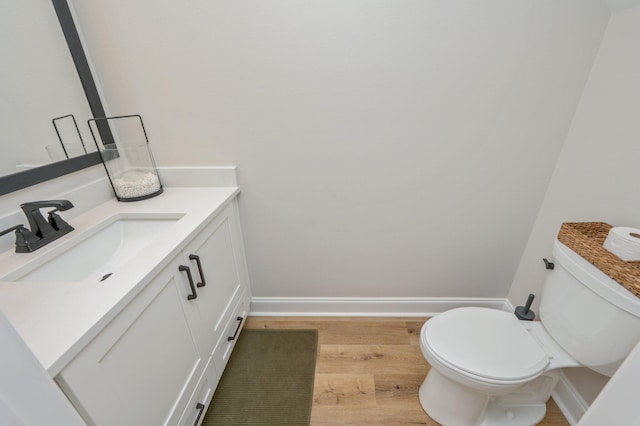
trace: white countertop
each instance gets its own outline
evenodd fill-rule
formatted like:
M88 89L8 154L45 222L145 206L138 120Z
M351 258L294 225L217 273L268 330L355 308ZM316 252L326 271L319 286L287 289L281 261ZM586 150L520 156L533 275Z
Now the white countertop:
M107 280L103 282L0 282L0 307L52 378L133 299L160 270L164 262L170 260L181 251L190 239L205 227L207 223L239 193L238 187L210 187L206 188L165 188L164 193L151 199L135 202L118 202L114 199L100 205L69 221L75 230L33 253L18 254L11 251L0 254L0 277L6 277L30 263L65 245L72 246L75 238L113 216L162 215L181 218L174 224L156 236L146 249L138 253Z

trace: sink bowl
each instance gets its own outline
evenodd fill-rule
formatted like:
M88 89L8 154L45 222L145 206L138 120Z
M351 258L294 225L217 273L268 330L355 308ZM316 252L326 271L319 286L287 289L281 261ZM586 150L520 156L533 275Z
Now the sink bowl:
M74 240L68 241L61 247L57 248L31 264L26 266L13 277L6 277L13 281L31 282L54 281L100 281L105 280L119 267L123 265L153 241L160 234L178 221L179 217L118 217L109 219L88 231L77 236Z

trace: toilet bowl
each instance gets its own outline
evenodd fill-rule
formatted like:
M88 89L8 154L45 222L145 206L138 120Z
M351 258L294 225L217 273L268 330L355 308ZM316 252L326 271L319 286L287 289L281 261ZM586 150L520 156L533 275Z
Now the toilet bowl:
M432 369L420 389L420 399L423 406L433 419L445 425L508 424L535 424L543 418L546 410L545 403L550 395L557 380L557 374L548 372L558 368L581 365L553 341L539 323L522 324L512 313L486 308L469 307L448 311L425 323L421 330L420 345L422 352ZM488 411L493 414L494 423L478 423L479 416ZM441 410L444 399L454 406ZM531 386L537 378L542 378L536 386ZM501 423L498 415L503 412Z
M553 253L558 267L548 275L543 290L540 309L541 321L520 321L510 312L478 307L457 308L438 315L425 323L420 333L420 348L431 368L419 390L420 402L425 410L433 419L446 426L495 426L499 425L520 426L535 425L544 417L548 400L559 378L559 368L585 366L606 375L611 375L640 338L640 299L631 293L556 240Z

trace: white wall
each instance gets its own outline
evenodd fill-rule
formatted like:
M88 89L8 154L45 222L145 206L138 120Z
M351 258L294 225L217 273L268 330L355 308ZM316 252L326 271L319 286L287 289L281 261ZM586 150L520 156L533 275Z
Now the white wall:
M509 293L509 299L513 305L521 304L529 293L540 294L545 273L541 258L550 256L552 242L562 222L581 221L604 221L616 226L622 225L640 227L640 169L637 162L640 157L640 31L640 6L613 14L560 156L554 173ZM585 371L571 371L570 378L587 401L605 382L602 377Z
M160 165L238 165L240 178L242 222L255 296L505 297L510 285L610 14L601 0L542 1L506 0L477 1L359 0L298 1L150 1L100 0L74 3L112 114L141 113L149 130L153 150Z
M640 157L640 43L640 6L613 14L604 39L579 105L545 197L509 293L509 299L514 304L524 300L529 292L540 294L545 273L541 258L550 256L552 243L562 222L581 221L603 221L615 226L629 226L640 227L640 169L636 160Z

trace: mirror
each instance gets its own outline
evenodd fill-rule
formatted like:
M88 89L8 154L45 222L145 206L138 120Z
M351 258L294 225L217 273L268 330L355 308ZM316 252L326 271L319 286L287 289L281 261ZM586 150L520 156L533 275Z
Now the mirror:
M0 90L0 128L2 132L2 155L0 159L0 195L17 190L100 163L100 158L86 123L89 118L106 116L66 0L54 0L50 3L45 3L40 0L22 0L6 3L0 16L1 48L4 66L0 68L1 83Z

